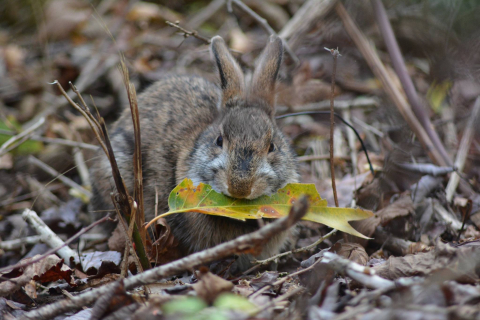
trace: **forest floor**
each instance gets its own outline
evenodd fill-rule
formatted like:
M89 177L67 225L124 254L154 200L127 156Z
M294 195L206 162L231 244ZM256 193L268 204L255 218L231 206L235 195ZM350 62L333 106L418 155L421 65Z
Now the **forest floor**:
M0 7L0 319L312 319L480 319L480 31L478 24L480 5L477 1L283 0L193 0L149 2L144 1L78 0L6 1ZM299 221L303 203L293 208L288 219L278 219L256 232L215 248L184 257L175 251L176 243L165 220L160 220L145 245L147 269L129 230L107 234L98 225L112 223L108 217L94 222L88 206L93 187L88 173L99 144L88 120L65 96L82 105L79 94L94 114L104 118L107 128L130 103L120 64L123 60L137 94L166 74L196 74L218 83L218 76L209 51L210 38L220 34L249 78L271 32L284 39L285 53L278 77L276 107L277 122L298 155L300 182L313 184L329 206L346 208L356 207L372 211L373 217L350 224L369 239L354 237L310 221ZM235 252L258 249L269 237L294 225L291 250L264 263L256 262L245 272L234 270ZM330 153L330 106L332 98L336 115L332 157ZM354 127L368 152L368 159L354 131L340 119ZM333 161L335 184L332 188L331 162Z

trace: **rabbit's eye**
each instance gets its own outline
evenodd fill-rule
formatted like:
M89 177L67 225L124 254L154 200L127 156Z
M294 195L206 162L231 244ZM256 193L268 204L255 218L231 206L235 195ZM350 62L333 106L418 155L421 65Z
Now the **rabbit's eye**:
M216 140L216 144L218 147L222 147L223 145L223 138L220 134Z
M272 142L270 145L268 152L270 153L276 150L274 143Z

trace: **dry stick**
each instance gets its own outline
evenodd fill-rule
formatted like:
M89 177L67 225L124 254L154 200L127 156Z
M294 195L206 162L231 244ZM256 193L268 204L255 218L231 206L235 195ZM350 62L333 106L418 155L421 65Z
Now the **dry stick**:
M304 2L294 15L285 25L279 33L279 36L284 39L288 39L289 44L294 48L296 47L298 41L311 31L313 26L324 20L325 16L330 13L336 2L336 0L309 0Z
M470 146L473 140L473 137L476 129L475 125L479 126L478 125L480 118L480 97L478 97L472 109L471 115L468 122L458 149L457 154L454 165L457 169L460 174L464 168ZM455 192L460 180L460 175L454 172L451 176L446 188L446 198L448 202L452 201Z
M67 94L59 82L56 79L52 84L56 85L62 94L70 104L72 106L78 111L82 114L89 124L97 139L97 140L104 151L108 156L108 152L104 143L103 142L104 137L102 132L99 128L99 125L91 114L88 109L86 110L82 109L78 104L73 101L71 97ZM76 87L70 83L72 89L75 94L80 95Z
M45 118L41 117L38 121L22 132L14 136L9 139L4 143L2 145L0 148L0 156L2 156L6 153L19 145L29 138L30 134L31 136L35 130L36 130L45 123Z
M336 110L357 109L362 109L366 110L373 109L379 107L380 103L378 98L372 97L360 97L350 100L344 100L336 101L334 106ZM277 106L278 114L282 114L287 112L291 113L294 112L311 111L328 110L330 107L330 101L328 100L326 101L322 101L317 103L313 103L302 105L290 107L284 106Z
M75 164L81 180L83 185L89 187L91 186L91 184L89 172L81 149L77 147L75 147L73 151Z
M297 161L302 162L306 161L323 160L330 160L330 155L315 155L309 156L311 155L307 156L303 156L297 157ZM335 155L334 160L337 159L346 160L348 161L352 159L351 156L336 156Z
M288 216L277 220L267 225L252 233L242 236L209 249L195 253L181 259L172 262L146 271L131 277L124 280L126 290L132 289L139 286L154 283L160 279L178 274L179 272L192 269L196 266L216 260L222 259L236 253L242 253L263 246L266 241L275 235L288 229L298 222L306 213L308 209L308 200L304 197L292 206ZM92 303L102 295L106 294L112 290L116 286L116 282L82 293L69 300L62 300L29 312L23 315L21 319L48 319L72 310L77 310Z
M4 267L0 269L0 273L6 273L18 268L23 268L30 265L42 260L49 255L56 253L59 250L68 245L74 241L79 237L93 228L109 219L110 217L106 216L101 219L82 229L73 236L66 241L60 246L49 250L45 253L38 257L27 262L20 262L14 265Z
M255 20L266 30L269 35L277 35L277 33L271 27L268 23L266 19L265 19L260 16L249 7L246 5L240 0L227 0L227 4L232 2L243 11L249 15ZM284 39L280 37L282 40L285 50L290 57L292 58L293 62L297 65L299 62L299 60L288 44Z
M336 254L331 252L324 252L321 260L335 271L345 276L348 276L358 282L362 284L366 287L372 289L383 289L394 288L395 284L393 281L385 279L375 275L375 271L371 268L363 266L352 261L347 259L343 258Z
M347 32L358 48L361 52L372 71L381 82L384 89L387 94L394 103L403 117L417 137L433 162L438 165L445 166L446 164L443 158L433 144L430 138L412 111L401 91L395 86L395 82L387 71L375 50L361 31L352 19L342 4L338 2L335 8L337 13L341 19Z
M117 217L121 226L120 230L121 230L125 238L125 249L122 263L124 268L122 268L122 275L124 276L127 274L126 271L128 268L128 262L129 252L131 252L138 272L143 272L144 270L141 264L138 256L133 248L134 248L133 244L131 240L134 227L135 223L135 219L137 208L135 201L133 204L132 215L132 219L130 219L130 224L128 228L121 214L117 204L114 200L112 194L112 200L115 206Z
M146 253L146 231L143 227L145 221L143 187L142 155L141 148L141 137L140 120L136 92L134 85L130 82L128 69L127 69L124 56L122 53L120 63L120 68L124 78L123 79L126 89L133 123L134 133L134 153L133 157L134 185L133 196L134 202L132 207L131 205L131 214L127 215L127 219L134 219L135 223L133 225L134 231L133 238L136 245L143 270L152 268Z
M29 140L62 145L73 147L76 147L85 149L94 150L98 150L99 147L94 145L81 142L78 142L64 139L56 138L50 138L39 136L33 135L28 138ZM0 134L13 136L17 134L17 133L13 131L0 129Z
M282 253L276 255L271 257L264 260L256 260L255 262L256 264L265 265L280 258L294 253L303 252L307 251L314 248L318 245L324 241L329 238L337 232L337 231L335 228L325 235L321 237L313 243L304 247L303 247Z
M381 0L371 0L375 15L376 20L383 37L386 46L392 61L393 66L405 92L407 98L415 115L432 141L435 147L447 165L451 165L451 160L443 144L433 126L425 110L425 106L421 102L411 78L408 73L403 57L397 42L385 9Z
M279 302L286 300L295 295L305 290L305 288L303 287L298 287L293 290L289 291L273 300L265 304L266 305L256 307L256 309L248 313L249 317L253 317L259 313L268 309L274 306Z
M338 198L336 188L334 166L334 123L335 125L334 119L335 115L334 114L334 102L335 80L336 70L337 64L337 60L338 56L341 56L338 49L332 49L324 48L332 54L333 58L333 66L331 83L330 106L330 164L332 184L334 199L336 207L339 207Z
M204 8L199 12L194 15L194 16L187 18L187 27L190 28L195 29L199 27L205 22L208 20L217 12L223 7L225 1L223 0L213 0Z
M28 237L5 241L0 241L0 249L7 250L15 250L24 246L24 245L31 244L35 244L43 242L43 240L42 236L30 236Z
M206 43L206 44L210 44L211 42L211 40L198 34L198 32L194 30L190 31L178 25L178 23L174 23L169 21L165 21L166 24L179 30L183 33L184 37L187 38L190 36L191 36L200 40Z
M27 221L32 228L42 237L42 241L52 248L61 247L64 242L48 227L42 219L40 219L35 211L26 208L22 214L22 218ZM76 258L77 256L76 252L71 249L67 246L63 246L62 248L57 251L57 253L60 257L66 261L70 261L71 257Z
M319 263L321 262L321 259L318 259L318 260L308 267L300 270L296 272L290 274L285 277L278 280L272 284L268 284L250 295L248 299L252 300L261 294L269 289L279 285L285 282L290 279L293 279L293 277L301 274L311 270Z
M73 92L77 95L82 104L83 108L72 100L67 94L56 79L52 84L56 84L59 89L69 103L85 117L107 157L110 163L112 170L112 174L119 197L118 196L119 202L122 212L129 214L132 209L130 204L131 199L129 195L124 181L120 174L109 138L106 126L104 122L103 118L99 117L99 121L93 116L77 88L71 82L69 83ZM134 238L138 253L144 269L149 269L149 262L145 252L145 248L138 232L136 232Z
M90 199L92 197L92 193L86 189L69 178L65 177L65 176L46 164L34 157L34 156L30 155L28 159L28 161L41 169L56 178L57 178L65 184L70 187L78 191L84 195L86 197Z
M136 212L135 217L134 215L136 225L144 247L146 247L146 231L143 227L145 220L144 208L143 187L142 155L141 150L141 132L139 114L136 92L134 85L129 81L129 73L125 63L125 59L122 54L120 68L124 78L124 82L127 92L132 117L134 132L134 154L133 158L134 184L134 192L133 197L137 207L133 206L132 211Z

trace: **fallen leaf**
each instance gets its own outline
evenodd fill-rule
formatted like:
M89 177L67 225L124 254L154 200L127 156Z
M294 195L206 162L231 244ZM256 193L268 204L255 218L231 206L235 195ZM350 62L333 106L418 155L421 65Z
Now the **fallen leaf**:
M194 290L197 292L197 295L210 304L222 293L231 291L233 288L233 284L229 281L225 280L220 277L215 275L210 272L208 272L201 275L201 280L193 285Z
M260 277L252 279L249 284L256 290L258 290L263 287L267 285L272 285L277 279L279 275L280 274L276 271L272 271L270 272L268 271L263 273Z
M76 286L72 276L73 272L68 266L64 265L63 260L54 255L49 255L43 259L22 269L16 269L6 274L0 275L5 278L8 278L13 281L5 281L0 284L0 296L4 296L9 295L28 283L32 280L42 283L56 281L60 279L66 280L71 286ZM25 263L34 259L35 259L39 256L37 255L31 258L24 259L20 262Z
M192 181L187 178L171 191L168 201L170 211L158 216L147 224L146 229L157 220L168 215L184 212L194 212L227 217L244 221L245 219L278 218L288 215L290 208L301 196L305 195L309 196L310 207L303 220L317 222L361 238L367 238L349 225L348 221L362 220L374 216L371 212L366 210L349 208L335 208L327 207L327 201L321 198L316 189L314 184L289 184L271 196L262 196L254 200L234 199L214 191L211 186L201 183L195 187Z
M361 265L366 266L369 259L368 255L365 250L363 246L357 243L352 243L339 243L335 244L334 249L337 254L348 259Z

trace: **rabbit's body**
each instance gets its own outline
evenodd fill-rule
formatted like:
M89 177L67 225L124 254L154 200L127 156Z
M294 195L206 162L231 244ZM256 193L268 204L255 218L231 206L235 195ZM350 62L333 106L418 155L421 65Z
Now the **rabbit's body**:
M200 77L194 76L168 76L153 85L138 97L141 133L145 215L147 221L154 217L156 192L158 196L158 213L168 211L167 199L172 189L186 177L192 179L194 183L208 183L217 191L236 198L253 199L265 194L270 195L288 183L297 182L298 177L294 155L287 141L275 123L273 101L274 87L282 52L281 42L277 37L272 39L254 76L252 87L256 82L259 92L255 89L245 92L242 73L220 37L212 39L212 52L219 70L221 81L220 87ZM198 213L174 214L166 218L182 250L186 253L203 250L257 229L259 224L255 220L244 222L228 218L209 216ZM133 190L133 171L132 160L134 149L134 136L130 110L126 109L110 131L113 150L121 173L130 192ZM110 193L113 188L110 165L103 151L99 151L100 158L91 168L93 198L90 208L95 211L112 208ZM285 241L285 234L281 234L265 244L260 259L277 253ZM249 264L244 256L242 265ZM262 76L268 71L267 78Z

